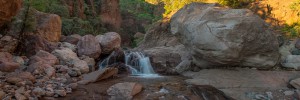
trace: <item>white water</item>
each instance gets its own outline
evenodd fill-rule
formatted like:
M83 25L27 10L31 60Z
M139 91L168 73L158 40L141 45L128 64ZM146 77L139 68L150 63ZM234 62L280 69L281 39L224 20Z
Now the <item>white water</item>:
M126 68L127 66L131 73L131 75L138 76L149 77L158 76L154 71L150 62L150 61L149 57L145 56L143 53L139 52L126 51L124 52L125 58L124 57L125 61ZM116 63L115 59L111 59L111 56L114 55L115 52L114 52L99 64L99 66L101 70L102 69L108 66L110 61L114 60L113 62Z

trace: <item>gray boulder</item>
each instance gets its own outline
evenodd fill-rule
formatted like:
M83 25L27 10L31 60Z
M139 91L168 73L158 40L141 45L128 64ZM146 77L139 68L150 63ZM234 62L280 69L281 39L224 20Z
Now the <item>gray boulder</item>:
M173 15L171 19L171 30L172 34L176 35L190 52L193 59L193 63L199 67L204 68L209 68L223 66L238 66L255 67L263 69L271 68L276 65L278 61L280 56L278 51L279 47L276 37L273 32L263 20L249 10L245 9L234 9L221 7L216 4L193 3L186 6Z

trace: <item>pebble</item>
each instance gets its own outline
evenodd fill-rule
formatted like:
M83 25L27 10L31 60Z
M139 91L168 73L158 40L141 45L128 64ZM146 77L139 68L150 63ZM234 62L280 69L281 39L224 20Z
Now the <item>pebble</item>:
M283 92L285 96L289 96L294 94L294 91L288 90L289 91L285 91Z
M32 92L35 96L40 97L46 94L45 93L46 91L44 89L37 87L35 88L34 88Z
M67 95L66 91L64 90L54 90L54 93L58 95L58 96L62 96L63 97Z

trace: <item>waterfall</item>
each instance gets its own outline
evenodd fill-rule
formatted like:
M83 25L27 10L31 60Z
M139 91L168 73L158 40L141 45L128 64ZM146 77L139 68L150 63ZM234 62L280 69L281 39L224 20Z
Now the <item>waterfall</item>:
M157 75L154 71L150 62L150 61L149 57L145 56L142 52L124 51L124 54L125 64L128 70L130 71L131 75L146 76L157 76ZM112 52L107 58L102 61L99 65L100 68L98 69L102 69L110 65L110 62L115 63L117 63L113 56L114 54L115 56L115 52Z

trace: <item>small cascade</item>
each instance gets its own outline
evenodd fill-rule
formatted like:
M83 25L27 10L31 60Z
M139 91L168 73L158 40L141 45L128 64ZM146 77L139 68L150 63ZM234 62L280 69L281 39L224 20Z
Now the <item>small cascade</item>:
M131 75L142 76L158 76L154 71L151 65L149 57L146 56L141 52L126 51L124 52L125 60L125 64L128 70L130 70L131 74ZM117 63L116 59L113 57L111 56L115 55L115 52L112 52L110 55L99 64L100 69L107 67L112 64Z

